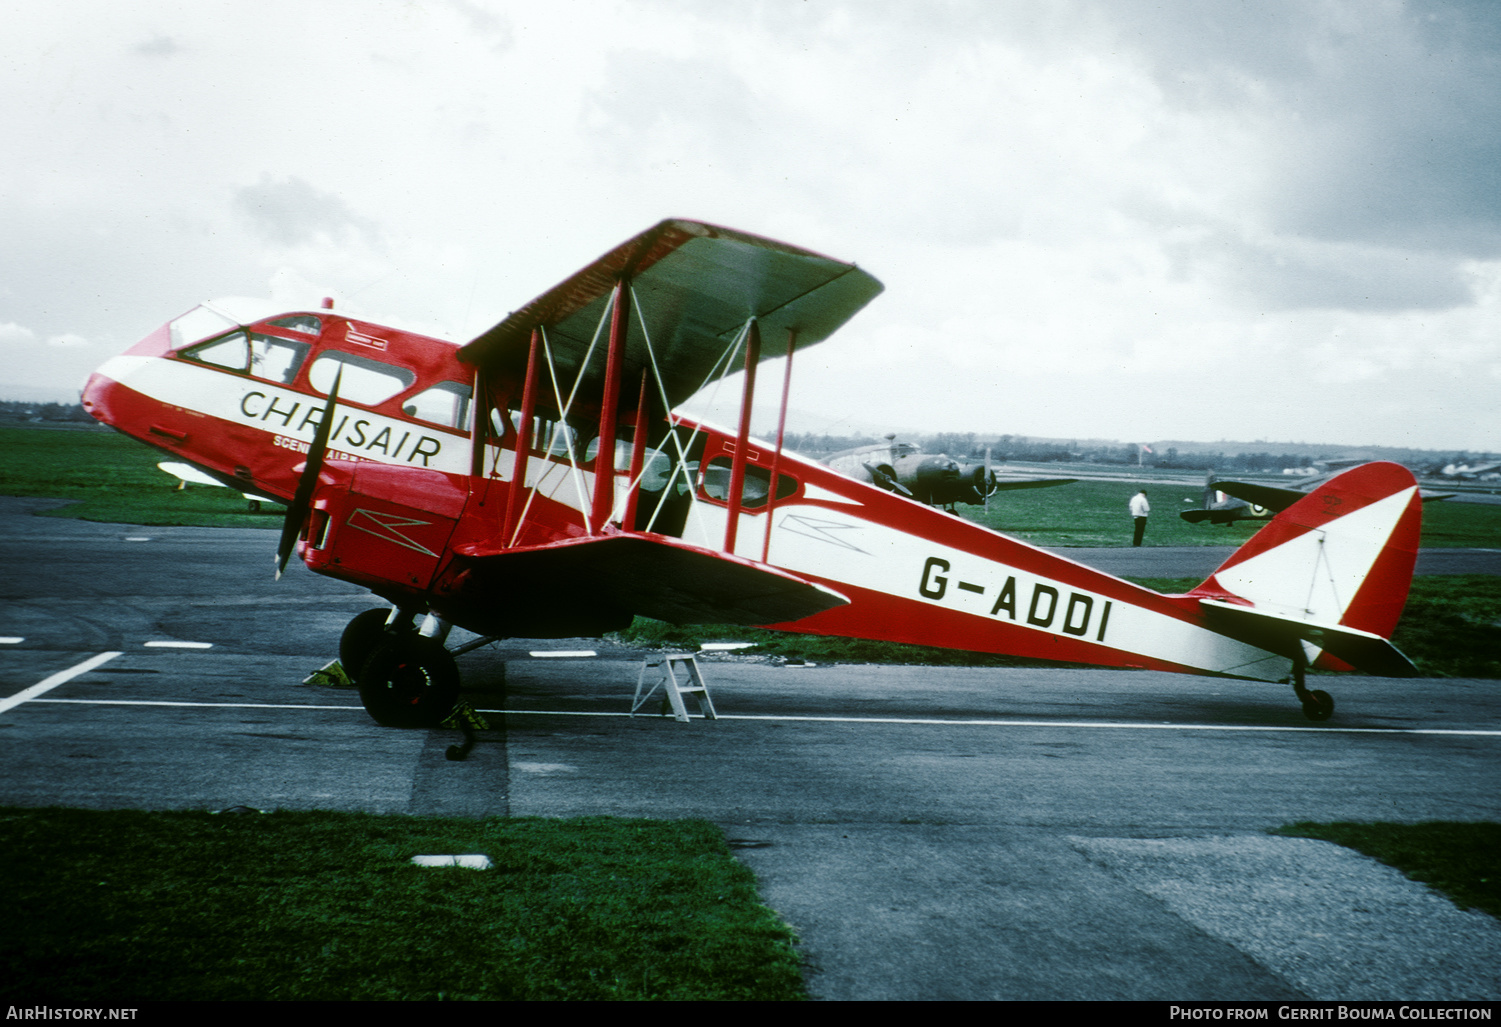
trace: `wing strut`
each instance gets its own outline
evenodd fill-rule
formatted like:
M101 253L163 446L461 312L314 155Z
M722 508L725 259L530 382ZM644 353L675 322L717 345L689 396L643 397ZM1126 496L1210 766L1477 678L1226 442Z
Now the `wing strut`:
M701 430L701 426L696 425L686 444L676 432L669 431L668 436L677 452L672 471L644 531L650 532L681 472L687 490L692 491L696 485L689 467L688 455L695 439ZM642 331L649 365L670 426L674 428L680 423L672 411L672 405L644 316L642 305L633 290L633 307L637 312L639 325ZM729 367L749 324L743 326L720 355L699 386L700 390L711 382L721 380L720 364ZM710 543L706 540L706 548Z
M637 512L640 482L643 475L649 409L648 405L647 372L643 367L641 378L635 419L625 508L622 517L622 526L633 531Z
M589 526L589 534L602 534L614 505L616 421L622 373L623 354L628 323L630 300L629 278L621 277L616 283L612 305L612 315L607 353L603 397L600 410L595 465L594 494Z
M771 470L767 506L765 532L761 560L763 564L769 562L769 549L773 519L773 514L778 492L779 470L784 443L785 423L789 400L793 358L797 333L796 328L789 328L785 372L779 415L776 444Z
M515 533L519 534L518 518L521 512L518 508L520 494L525 490L529 453L531 447L535 412L541 328L535 328L531 331L526 374L523 389L521 421L519 425L511 487L506 505L505 518L501 537L507 546L515 545Z
M744 480L749 429L757 366L760 356L760 336L759 323L753 318L748 326L744 384L739 425L736 444L731 466L728 515L723 549L730 554L734 553Z

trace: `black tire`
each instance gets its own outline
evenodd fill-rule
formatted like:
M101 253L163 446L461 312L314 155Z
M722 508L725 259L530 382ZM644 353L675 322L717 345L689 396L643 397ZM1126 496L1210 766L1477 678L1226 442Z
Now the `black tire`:
M437 642L417 636L391 638L375 647L359 675L358 684L361 701L372 718L384 726L408 728L430 728L438 726L452 711L457 701L460 688L459 674L452 656Z
M1328 720L1334 711L1334 701L1331 695L1324 690L1314 690L1308 693L1308 700L1303 703L1303 711L1306 718L1312 721L1320 722Z
M356 677L361 671L365 663L385 638L385 626L391 611L382 609L372 609L355 616L348 624L341 635L339 646L340 663L351 677Z

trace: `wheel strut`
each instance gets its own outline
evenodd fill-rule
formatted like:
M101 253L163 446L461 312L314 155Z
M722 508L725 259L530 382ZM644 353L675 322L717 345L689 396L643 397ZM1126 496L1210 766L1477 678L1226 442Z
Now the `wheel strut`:
M1295 692L1302 706L1303 713L1307 719L1317 722L1327 721L1334 711L1334 701L1328 692L1321 690L1310 690L1306 688L1305 682L1307 666L1307 658L1301 642L1298 642L1295 654L1293 658L1292 681Z

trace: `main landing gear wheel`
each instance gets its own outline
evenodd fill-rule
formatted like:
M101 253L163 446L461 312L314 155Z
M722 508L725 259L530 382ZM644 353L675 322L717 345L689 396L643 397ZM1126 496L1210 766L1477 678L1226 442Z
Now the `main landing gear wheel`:
M414 728L435 728L451 713L457 701L460 688L459 672L451 654L437 641L419 636L394 637L378 645L367 660L357 679L361 701L371 717L384 726Z
M1302 701L1302 710L1307 719L1318 722L1328 720L1334 711L1334 700L1328 692L1321 690L1313 690L1307 692Z
M388 630L387 626L392 611L384 609L373 609L356 615L348 624L342 633L339 645L339 659L346 672L352 677L356 676L377 647L388 638L412 633L415 629L410 616L400 618L398 627Z

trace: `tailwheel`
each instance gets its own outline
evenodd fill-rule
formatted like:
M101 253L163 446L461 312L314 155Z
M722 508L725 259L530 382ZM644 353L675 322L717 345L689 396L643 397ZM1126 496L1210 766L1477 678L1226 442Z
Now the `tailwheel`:
M350 677L357 677L366 662L380 644L388 638L410 633L414 630L412 614L396 614L396 623L387 630L393 611L386 609L372 609L357 615L348 623L341 636L339 644L339 661Z
M1334 700L1328 692L1321 690L1308 691L1302 701L1302 707L1305 717L1312 721L1324 721L1329 719L1334 710Z
M435 728L452 712L459 694L459 674L452 656L435 640L416 635L390 638L376 646L359 674L358 683L361 701L371 717L384 726L418 728Z

